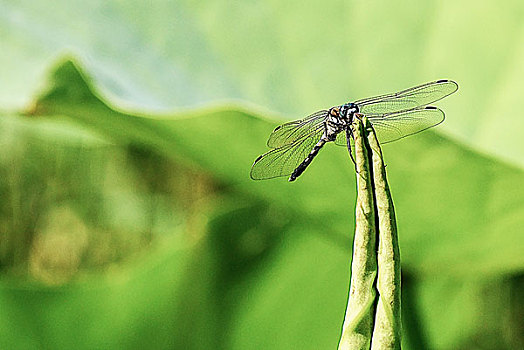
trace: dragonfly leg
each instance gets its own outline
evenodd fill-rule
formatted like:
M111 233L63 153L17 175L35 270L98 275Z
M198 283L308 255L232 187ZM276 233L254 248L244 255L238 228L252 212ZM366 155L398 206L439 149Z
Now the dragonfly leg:
M348 127L346 130L346 138L349 155L355 167L355 170L358 174L358 172L355 159L354 158L352 151L351 143L351 139L354 137L353 134L352 130Z

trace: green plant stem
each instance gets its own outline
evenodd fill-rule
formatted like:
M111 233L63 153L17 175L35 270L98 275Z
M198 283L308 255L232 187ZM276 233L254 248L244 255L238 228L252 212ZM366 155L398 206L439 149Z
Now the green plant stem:
M364 117L363 122L368 143L372 156L373 179L376 210L378 219L378 277L376 287L378 291L378 298L371 350L394 349L401 349L401 278L400 255L395 215L393 203L387 180L381 149L377 140L376 135L368 120Z
M355 231L353 247L353 255L351 267L351 277L350 288L346 312L338 350L370 349L376 302L376 295L375 282L377 274L376 239L376 223L372 179L372 169L370 165L370 157L362 123L360 121L354 124L355 150L355 155L357 178L357 198L355 218Z
M338 350L361 349L400 349L401 342L400 295L400 258L394 209L388 185L380 147L373 128L365 116L362 121L356 118L352 124L355 141L355 156L357 176L357 199L355 219L355 229L350 288L347 307Z

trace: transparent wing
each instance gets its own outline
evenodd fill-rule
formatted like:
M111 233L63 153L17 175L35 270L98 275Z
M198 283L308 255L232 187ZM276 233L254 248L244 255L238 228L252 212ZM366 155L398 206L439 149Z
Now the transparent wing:
M343 131L338 134L336 139L335 140L335 144L339 146L342 146L347 147L347 144L346 133Z
M436 107L430 106L426 106L424 107L395 113L387 114L380 116L368 116L369 121L371 122L376 132L378 140L381 144L392 142L405 137L425 130L441 123L444 119L444 112Z
M359 112L368 116L385 114L408 110L429 104L439 100L455 92L458 88L458 84L451 80L440 80L431 82L414 87L395 93L378 96L359 100L355 102L359 108Z
M262 155L256 159L251 169L250 175L253 180L258 180L290 175L295 169L307 156L310 153L314 146L320 139L323 133L323 128L318 128L318 130L313 131L292 143L285 144L281 147L273 149Z
M268 139L267 144L270 148L276 148L288 144L290 144L307 135L321 127L328 113L328 110L321 110L303 119L286 123L275 128Z

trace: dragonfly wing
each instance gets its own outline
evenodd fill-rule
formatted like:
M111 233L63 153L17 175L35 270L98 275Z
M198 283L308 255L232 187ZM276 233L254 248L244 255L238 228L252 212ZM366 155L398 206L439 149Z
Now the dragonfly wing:
M252 179L258 180L290 175L308 155L322 136L323 132L323 128L319 128L292 143L285 144L278 148L273 149L262 155L256 159L251 169L250 175Z
M291 144L314 131L316 131L323 126L323 123L328 113L328 110L321 110L303 119L289 122L279 126L272 132L266 144L271 148L275 148L283 146L287 144Z
M359 100L354 103L358 105L360 113L370 116L409 110L435 102L457 91L458 87L457 83L451 80L440 80L427 83L398 92Z
M385 114L381 116L368 116L369 121L371 122L377 135L378 141L382 144L395 141L410 135L415 134L439 124L444 120L444 112L436 107L430 106L426 106L424 107L395 113Z
M346 133L343 131L338 134L336 139L335 140L335 144L339 146L342 146L347 147L347 144Z

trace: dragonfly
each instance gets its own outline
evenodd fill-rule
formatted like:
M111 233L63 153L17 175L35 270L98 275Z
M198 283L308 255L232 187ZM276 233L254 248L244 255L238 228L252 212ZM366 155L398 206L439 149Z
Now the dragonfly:
M316 112L302 119L288 122L275 128L268 138L267 145L271 149L257 158L251 168L250 177L255 180L268 179L285 176L290 176L288 181L294 181L303 173L326 143L331 142L348 148L352 160L351 142L353 137L351 126L353 119L366 116L372 125L381 144L389 143L420 132L442 123L445 117L444 112L431 104L452 94L458 90L458 84L452 80L441 79L397 92L358 100Z

